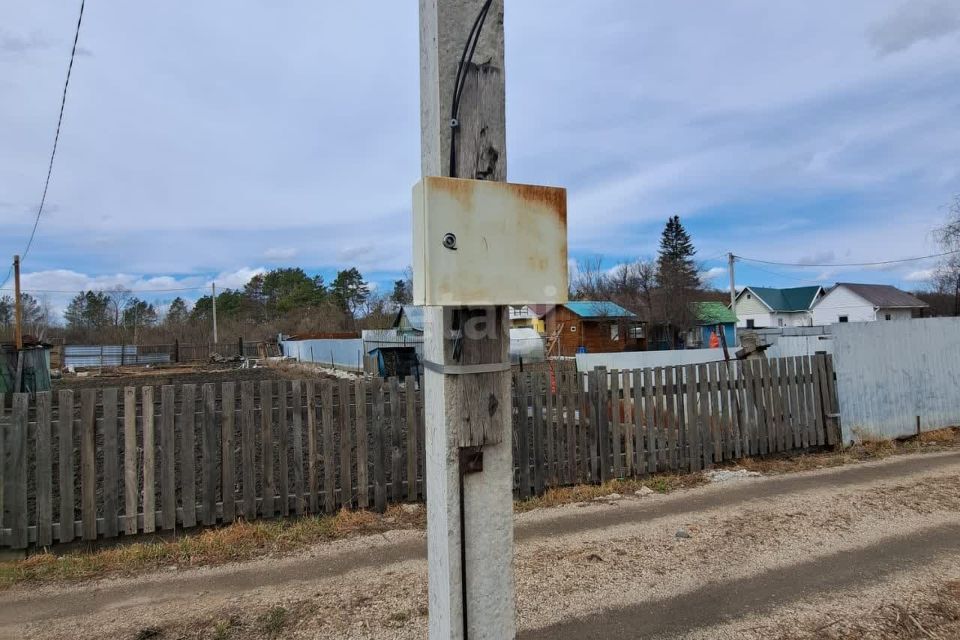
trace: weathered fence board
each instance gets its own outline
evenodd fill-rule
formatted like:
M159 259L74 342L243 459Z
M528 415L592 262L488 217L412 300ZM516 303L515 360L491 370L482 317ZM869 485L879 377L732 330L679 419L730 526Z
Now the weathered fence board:
M51 430L51 393L47 391L36 394L35 471L35 496L37 536L37 546L48 546L52 544L52 489Z
M155 495L155 425L154 406L154 389L151 385L142 389L142 396L143 416L142 420L143 440L143 484L142 493L143 515L143 533L149 533L155 531L156 522L155 517L156 500ZM61 541L64 531L70 529L69 534L72 540L72 527L61 527ZM223 394L229 384L232 398L232 389L233 383L225 383ZM69 410L68 415L72 415L72 403ZM61 421L65 410L61 408ZM72 398L67 397L68 403L72 402Z
M233 522L238 515L248 520L371 506L383 512L389 503L423 499L423 400L417 381L373 378L355 381L281 381L203 384L198 397L196 385L163 386L155 405L155 387L83 390L76 408L72 391L59 391L55 409L51 394L14 394L10 410L0 414L1 545L14 548L102 538ZM554 486L664 471L697 470L735 457L838 442L832 360L820 355L767 362L714 363L639 370L577 372L544 370L514 374L513 413L516 494L523 499Z
M222 515L224 522L232 522L236 517L235 443L236 409L235 382L224 382L221 389L222 414L221 421L221 481Z

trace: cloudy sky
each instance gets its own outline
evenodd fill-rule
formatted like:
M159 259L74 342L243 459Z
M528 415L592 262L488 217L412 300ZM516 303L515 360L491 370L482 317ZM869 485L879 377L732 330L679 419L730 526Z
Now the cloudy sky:
M602 255L607 264L653 254L665 217L680 214L717 286L726 286L725 253L792 263L869 262L935 253L931 232L960 188L960 1L951 0L812 0L800 3L762 1L506 0L508 151L510 181L566 186L570 195L569 232L573 258ZM410 262L409 192L419 175L418 15L415 0L336 2L221 0L201 2L88 2L46 211L23 272L26 290L69 291L120 284L136 289L242 285L256 270L293 264L328 277L343 266L357 266L371 280L385 286ZM62 0L0 0L0 256L22 252L41 195L79 3ZM881 270L738 265L738 284L783 286L853 280L917 287L932 263L918 262ZM163 301L174 294L158 292L144 297ZM59 307L65 294L48 294Z

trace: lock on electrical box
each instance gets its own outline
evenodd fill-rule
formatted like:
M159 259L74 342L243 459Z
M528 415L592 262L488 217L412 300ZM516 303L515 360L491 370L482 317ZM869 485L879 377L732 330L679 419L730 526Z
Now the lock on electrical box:
M413 300L416 305L441 306L495 306L540 303L562 303L567 301L568 284L566 190L561 188L439 177L426 177L414 187L413 218Z

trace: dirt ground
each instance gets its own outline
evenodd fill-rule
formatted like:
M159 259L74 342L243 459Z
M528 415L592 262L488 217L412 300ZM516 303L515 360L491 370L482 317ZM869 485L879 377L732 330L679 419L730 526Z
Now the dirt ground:
M766 477L735 479L665 495L625 496L520 513L516 518L517 618L520 638L773 638L778 640L818 638L960 638L960 452L894 456L882 461ZM141 577L100 580L82 584L16 587L0 595L0 638L289 638L425 638L427 627L425 542L423 531L408 530L313 546L295 555L202 569L172 567Z
M253 368L241 368L238 363L216 363L198 364L110 367L99 370L95 368L86 369L74 374L67 373L53 381L53 390L118 387L129 386L218 383L228 381L264 380L299 379L334 377L336 372L317 365L304 365L296 363L279 363L269 366L260 366Z

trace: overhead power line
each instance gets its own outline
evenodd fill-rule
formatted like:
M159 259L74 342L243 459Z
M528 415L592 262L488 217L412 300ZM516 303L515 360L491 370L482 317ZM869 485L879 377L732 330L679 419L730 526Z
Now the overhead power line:
M204 290L209 289L210 284L190 287L155 289L122 289L124 293L165 293ZM21 292L30 293L77 294L78 290L63 290L35 289L25 288L21 287ZM110 291L111 289L105 289L90 287L82 290L99 291ZM12 291L13 289L9 287L0 287L0 291Z
M737 260L756 263L790 267L799 268L809 267L816 268L841 267L861 267L878 266L911 262L937 258L960 253L960 249L934 254L907 258L867 262L841 263L823 263L819 264L809 263L792 263L750 258L738 255L734 256Z
M80 9L75 32L75 36L70 56L66 78L64 85L56 131L41 199L29 237L24 250L21 254L21 263L26 259L32 246L44 207L49 187L63 119L66 98L75 57L85 4L85 0L81 0ZM12 265L5 278L0 285L0 289L7 283L12 272Z

